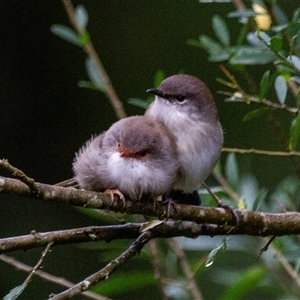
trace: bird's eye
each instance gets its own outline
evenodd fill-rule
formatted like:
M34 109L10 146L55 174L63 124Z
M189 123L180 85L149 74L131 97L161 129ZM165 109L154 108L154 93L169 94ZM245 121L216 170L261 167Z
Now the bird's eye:
M147 150L143 150L139 152L139 154L141 157L145 157L148 153L148 151Z
M176 99L178 102L182 102L186 99L185 96L180 95L176 97Z

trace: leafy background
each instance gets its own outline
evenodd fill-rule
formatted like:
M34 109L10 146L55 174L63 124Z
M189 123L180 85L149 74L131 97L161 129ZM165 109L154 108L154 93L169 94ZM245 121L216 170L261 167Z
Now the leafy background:
M0 1L1 54L0 59L0 110L1 156L40 182L55 183L72 176L71 166L75 151L93 134L106 129L117 119L104 95L96 91L78 87L77 83L88 79L85 66L85 55L81 49L58 38L50 29L53 24L70 25L60 1ZM219 67L221 62L208 62L209 54L202 48L196 46L200 34L216 40L224 38L224 32L220 35L217 15L221 16L228 24L232 45L239 35L240 25L237 18L228 18L227 14L234 11L232 3L200 3L195 0L152 0L136 1L103 0L83 2L74 1L74 5L83 4L89 15L88 31L128 115L142 114L144 110L128 103L129 98L147 99L146 89L154 86L156 71L160 70L167 76L181 72L195 75L207 83L216 99L221 122L225 133L225 147L231 147L282 150L266 118L252 119L248 122L243 122L244 116L253 110L253 106L223 101L226 97L215 92L227 89L215 78L225 78ZM197 280L205 299L291 299L297 299L299 292L283 271L272 248L256 263L255 258L264 242L260 239L251 237L233 237L228 242L227 251L220 251L209 268L201 267L197 274ZM266 197L285 199L298 198L298 182L293 175L292 162L287 158L246 155L233 156L224 154L221 160L222 168L229 176L229 181L253 206ZM0 195L1 199L0 220L0 237L28 234L31 230L43 231L92 225L99 222L69 207ZM98 264L104 263L119 253L128 245L128 240L97 246L65 246L55 248L53 255L44 265L48 271L76 282L99 268ZM158 292L146 249L139 257L131 261L99 287L101 292L115 299L151 299ZM201 237L196 240L182 239L182 244L194 266L219 243L222 239ZM0 261L0 296L6 295L10 289L21 283L25 275ZM45 292L60 291L57 287L36 278L23 295L23 299L45 299ZM281 238L277 240L278 246L297 267L298 243L293 239ZM168 275L180 277L181 272L174 255L161 241L161 247L166 253L165 270ZM33 266L41 253L38 249L27 253L15 253L14 256ZM266 69L266 65L251 65L246 68L258 85ZM295 1L277 1L290 20L295 10ZM277 116L287 132L291 125L291 117L283 112L278 112ZM170 288L169 294L178 299L188 299L188 295L180 288ZM268 93L268 99L278 99L273 86ZM247 77L240 75L241 84L247 84ZM259 207L268 210L274 209L266 203Z

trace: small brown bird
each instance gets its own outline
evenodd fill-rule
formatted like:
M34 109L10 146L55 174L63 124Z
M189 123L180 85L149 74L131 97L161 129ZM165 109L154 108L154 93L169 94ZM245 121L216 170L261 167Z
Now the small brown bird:
M160 122L144 116L135 116L122 119L111 126L108 131L88 141L79 151L76 156L73 164L74 176L81 189L101 191L105 189L112 195L117 193L124 202L123 194L132 199L139 200L142 195L150 195L153 199L162 194L168 193L172 188L177 177L178 171L178 164L176 143L174 137L164 125Z

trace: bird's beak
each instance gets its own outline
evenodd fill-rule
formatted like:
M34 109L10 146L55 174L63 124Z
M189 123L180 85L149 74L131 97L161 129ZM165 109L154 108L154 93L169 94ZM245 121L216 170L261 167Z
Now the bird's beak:
M131 157L132 156L130 152L128 150L124 150L120 153L120 157Z
M154 88L153 88L146 90L147 93L151 93L160 97L164 98L164 97L163 93L159 90Z

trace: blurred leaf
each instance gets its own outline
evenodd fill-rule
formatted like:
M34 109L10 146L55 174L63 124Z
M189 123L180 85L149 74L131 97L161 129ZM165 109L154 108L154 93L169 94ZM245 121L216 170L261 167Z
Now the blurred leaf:
M226 162L225 165L225 171L226 177L228 181L232 188L236 191L239 183L239 175L237 162L235 153L229 153L227 156Z
M256 65L262 64L266 64L274 61L275 59L275 54L272 52L268 50L254 48L250 46L243 46L239 48L239 49L235 54L230 60L229 63L234 64Z
M293 121L290 130L290 136L289 147L291 151L293 151L295 150L299 139L300 133L300 116L298 113L298 115Z
M230 44L230 36L227 25L223 19L219 16L218 15L214 15L212 19L212 23L215 34L218 38L221 43L226 47L228 47Z
M112 275L110 279L110 276L105 283L101 282L90 289L98 294L105 295L119 295L133 291L141 290L151 285L156 285L157 283L153 275L150 271L148 272L137 272L132 273L125 273L116 275Z
M268 190L264 189L261 189L257 194L257 195L252 207L250 207L248 208L254 211L259 211L261 208L261 204L265 201L268 194Z
M261 283L264 278L266 274L266 269L260 266L256 266L258 267L253 267L247 270L243 273L240 276L236 282L228 288L220 299L221 300L238 300L243 299L243 296L250 292L249 291L253 290Z
M105 91L105 85L103 81L100 73L95 64L93 60L89 58L87 58L86 61L86 70L90 80L96 87L102 91Z
M232 1L233 0L197 0L201 3L228 3Z
M266 32L262 30L259 30L255 32L256 35L259 40L266 46L270 43L271 38Z
M85 46L89 44L91 40L89 33L86 31L85 31L81 34L80 35L80 42L81 46Z
M154 228L162 224L163 223L165 223L165 221L161 220L154 220L143 224L139 231L140 233L142 232L149 231L149 230Z
M279 75L275 80L274 86L278 100L281 104L285 104L284 103L286 99L287 91L287 84L285 78L283 76Z
M283 43L282 37L278 36L273 36L270 41L270 46L271 50L275 52L276 53L277 53L282 49Z
M154 87L158 87L163 80L165 79L165 75L163 71L162 70L158 70L155 74L154 79Z
M260 84L260 92L259 99L262 100L265 98L269 85L269 82L270 70L267 70L262 77Z
M279 25L275 26L272 26L272 31L277 32L281 32L287 28L288 27L288 23Z
M260 32L249 32L247 35L247 40L249 44L255 48L257 48L263 50L269 50L268 44L269 44L271 37L268 35L263 31L258 31Z
M95 90L100 91L98 90L103 91L100 89L91 82L89 81L82 81L84 80L80 81L77 84L79 87L84 88Z
M129 98L127 101L128 103L141 108L146 109L148 107L149 103L147 100L136 98Z
M253 17L257 15L255 11L251 9L244 9L246 10L234 11L229 13L226 15L230 18L244 18Z
M220 243L209 253L207 259L205 263L205 267L210 267L214 262L215 258L219 251L226 251L227 247L227 243L230 238L226 237L224 237Z
M16 287L11 290L9 294L4 297L3 300L13 300L18 298L23 292L27 286L27 284L23 284L21 285Z
M210 55L208 60L212 62L218 62L228 60L230 56L228 52L217 42L209 37L205 35L201 35L199 38L201 45L209 54Z
M263 107L265 108L260 108L253 110L248 113L243 117L242 121L249 121L255 118L259 117L263 115L268 111L269 111L269 108Z
M259 186L258 182L256 178L253 174L249 173L246 173L241 176L240 175L238 193L245 199L246 205L248 209L252 209L255 201L259 192Z
M238 209L247 209L247 204L245 200L246 199L242 197L242 199L241 197L238 201L238 206L237 204Z
M78 46L81 46L79 35L77 35L77 33L70 28L66 26L58 24L55 24L50 27L51 32L61 38L69 42Z
M298 76L293 76L289 79L292 80L300 85L300 77Z
M188 39L186 43L191 46L199 47L202 48L202 45L200 41L198 40L192 39Z
M122 214L118 214L108 210L93 209L87 208L76 207L75 209L81 213L90 217L91 218L98 219L96 220L102 221L102 223L112 224L113 223L119 223L124 220L123 219L124 216Z
M290 55L292 56L288 56L287 60L299 71L300 71L300 58L294 55Z
M89 19L88 13L84 6L82 5L78 5L75 10L75 13L76 19L79 25L82 29L85 29L88 23L88 17Z

